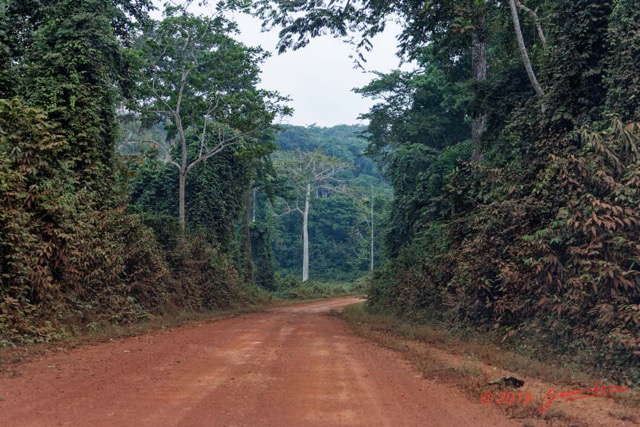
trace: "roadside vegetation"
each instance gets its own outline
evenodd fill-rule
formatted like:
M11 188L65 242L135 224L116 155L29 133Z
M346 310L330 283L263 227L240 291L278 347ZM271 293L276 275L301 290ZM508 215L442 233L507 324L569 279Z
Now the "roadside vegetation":
M366 284L365 279L359 279L355 281L349 282L331 281L333 282L321 282L311 281L302 283L293 276L289 276L281 281L277 290L273 292L273 296L278 299L291 300L302 300L333 297L349 295L364 295L366 291Z
M371 310L397 315L418 323L436 322L452 329L470 329L479 334L500 334L506 344L528 346L532 352L576 359L586 371L603 372L621 384L640 384L640 139L640 10L636 0L552 0L381 2L321 1L296 3L263 0L255 3L254 12L270 23L282 26L280 49L302 48L319 34L328 33L349 40L364 57L374 35L384 30L389 15L400 21L399 56L417 63L416 71L383 73L357 92L377 102L363 118L367 119L368 151L394 189L385 244L389 261L375 272L368 295Z
M606 373L594 372L572 359L557 360L552 353L529 353L521 346L505 346L500 334L479 334L473 329L453 329L437 323L412 322L394 315L369 312L364 302L346 307L339 315L346 320L357 334L403 355L427 379L454 385L463 391L471 401L478 402L482 394L490 390L496 397L499 392L530 393L534 397L529 404L495 405L509 417L523 420L524 424L530 426L540 425L581 426L587 427L596 421L602 425L627 425L617 423L626 421L633 425L640 420L640 393L636 388L620 394L583 400L584 406L573 407L571 402L552 404L546 412L540 413L545 395L551 388L558 391L588 389L597 384L615 384L615 380L606 377ZM525 382L523 388L491 384L501 379L514 377Z

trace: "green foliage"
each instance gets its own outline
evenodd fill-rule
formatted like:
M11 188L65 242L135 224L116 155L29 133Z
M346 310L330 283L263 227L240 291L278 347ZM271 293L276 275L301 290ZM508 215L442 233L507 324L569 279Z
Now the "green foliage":
M114 148L118 133L115 111L120 96L140 93L129 77L130 66L141 58L123 54L151 4L146 0L18 1L8 0L0 3L0 97L0 114L0 346L52 340L87 324L132 322L176 310L206 310L229 307L251 298L251 291L241 288L236 269L222 246L231 246L234 222L240 209L233 190L248 187L253 171L246 171L272 150L264 120L270 121L272 111L256 93L228 93L242 82L257 83L257 70L245 48L232 42L225 60L238 59L246 74L229 76L237 78L224 89L229 97L254 99L256 110L235 111L234 125L246 130L253 124L262 130L244 150L225 154L201 168L203 173L189 184L202 196L191 201L195 228L207 229L208 233L183 234L175 222L165 217L135 214L143 207L162 213L176 210L169 196L173 189L166 179L172 173L157 158L159 145L143 141L147 137L165 136L175 130L160 123L133 145L153 151L149 155L119 159ZM139 206L126 209L128 185L132 183ZM135 134L135 120L122 136ZM220 200L214 210L207 197ZM212 182L233 184L213 187ZM210 73L223 72L217 66ZM221 226L212 230L211 222ZM139 153L139 147L127 152Z
M285 151L291 151L300 150L304 152L318 151L326 155L331 156L353 165L353 171L356 176L365 175L377 176L376 167L371 159L362 155L367 147L367 141L360 135L367 129L363 126L357 125L339 125L331 127L319 127L314 125L306 127L287 125L283 125L277 135L276 143L279 149Z
M132 165L131 202L139 209L148 213L179 216L183 227L205 238L208 244L225 256L233 259L244 280L248 282L257 280L262 287L273 287L274 277L268 265L254 274L251 246L253 238L258 256L268 262L268 253L260 246L268 235L252 236L249 218L251 189L269 180L272 174L269 155L274 150L272 122L276 116L289 114L289 109L280 103L286 99L276 93L256 88L259 81L259 65L268 55L259 48L250 48L234 40L235 24L220 17L195 16L182 7L167 7L163 20L153 23L137 40L129 54L137 69L137 96L135 108L140 117L123 117L123 122L132 128L120 145L138 159Z
M255 284L261 288L271 291L276 290L276 270L275 259L272 246L271 231L269 225L263 222L253 222L251 225L251 250L254 263L257 267L254 276Z
M637 60L640 55L640 10L637 1L631 0L617 1L611 14L609 23L608 34L612 52L608 62L607 81L609 90L607 100L607 104L609 109L621 115L623 120L640 120L640 61Z
M136 41L136 47L128 52L137 69L137 98L134 108L142 117L133 120L123 117L125 124L140 122L150 127L147 131L132 132L158 138L151 142L152 151L141 163L133 190L133 202L147 211L165 214L177 214L182 228L202 233L223 252L233 254L245 280L253 280L253 268L250 251L251 239L248 217L250 184L268 169L268 155L276 148L272 141L272 122L277 115L288 114L289 109L280 104L284 99L276 93L258 89L260 62L268 55L260 49L247 47L230 37L235 31L235 25L220 16L214 17L197 16L187 12L185 7L171 7L166 8L164 20L153 23ZM241 211L242 215L241 233L235 225ZM143 148L145 144L138 140L137 147ZM123 146L131 145L125 140Z
M369 268L370 244L370 203L373 190L375 199L374 220L375 233L374 240L375 263L381 262L384 257L382 250L383 218L386 214L386 203L390 196L388 187L375 167L371 159L365 156L366 141L360 136L365 127L341 125L329 128L315 127L283 126L275 141L282 151L276 158L298 158L302 164L289 161L275 162L280 181L274 183L278 197L274 198L274 211L276 215L271 218L273 246L278 272L282 275L299 275L303 250L301 213L304 203L305 188L303 174L298 174L296 180L284 179L305 164L306 159L318 158L324 166L336 165L344 169L334 179L314 184L311 194L309 219L310 253L310 277L321 280L352 280L364 274ZM262 209L266 212L267 206L263 205Z
M387 75L380 75L368 85L356 91L372 98L383 101L375 105L365 117L370 119L368 136L370 144L367 152L376 160L393 187L395 195L390 214L390 225L386 235L386 247L390 256L396 256L403 245L410 241L423 224L439 218L445 213L450 213L453 208L443 195L450 174L461 160L468 160L471 154L471 148L467 141L471 126L465 121L464 106L468 101L460 79L469 78L465 73L450 72L448 78L433 56L433 52L425 51L422 60L431 61L422 70L411 73L393 72Z
M226 138L246 139L250 142L269 130L274 116L289 111L278 103L284 99L276 93L256 88L259 78L259 63L269 55L259 48L247 47L230 37L236 30L234 24L220 17L212 18L190 14L181 8L167 8L164 19L154 23L136 41L135 48L129 52L129 56L136 65L138 105L148 123L163 125L167 133L168 146L173 146L183 129L193 139L207 148L215 147L221 134ZM197 158L198 148L189 153L188 165Z
M403 144L419 144L439 150L451 144L468 138L470 128L468 124L460 126L464 121L464 110L460 102L462 87L459 83L447 77L443 69L431 64L421 71L407 72L394 71L388 74L377 73L377 78L364 87L355 90L356 92L373 99L385 101L377 104L362 118L369 119L368 134L370 145L368 153L376 158L381 164L385 164L385 155L389 153L388 148L401 146Z
M285 0L259 0L251 3L249 8L245 2L230 0L224 2L234 7L250 11L264 19L264 27L274 26L282 28L278 48L280 52L290 49L299 49L309 44L312 38L328 33L348 40L355 48L355 54L357 62L365 61L364 53L372 48L372 38L385 30L389 16L397 16L403 25L399 37L399 54L415 60L420 54L422 50L429 42L433 42L444 51L460 53L468 46L468 41L478 16L487 13L493 13L499 7L499 3L480 0L467 1L435 0L422 1L414 0L400 0L371 2L360 0L320 0L312 2L292 2Z
M365 258L363 263L358 250L367 255L368 248L360 248L358 235L353 235L356 227L358 208L355 197L338 194L331 197L320 198L313 203L313 209L309 217L310 257L313 261L313 278L328 280L354 279L367 269L368 265Z
M275 293L276 297L283 299L294 300L305 300L323 298L328 298L347 295L351 295L363 292L364 288L360 282L356 283L353 281L346 282L334 281L325 282L317 281L310 281L303 283L299 282L293 275L280 280L277 289Z
M63 156L76 177L76 186L100 193L96 196L104 203L109 202L115 161L116 123L115 116L116 86L125 87L127 79L127 65L123 58L121 44L136 25L134 20L143 20L150 3L144 0L99 1L95 0L35 1L8 1L2 3L6 9L1 18L4 31L0 42L4 47L4 68L1 73L10 83L0 95L7 98L18 97L31 106L37 106L45 111L49 120L60 125L58 130L69 143L59 155Z
M601 369L602 374L622 382L637 383L640 348L640 253L638 229L640 129L637 122L637 60L636 3L623 1L563 1L536 1L549 42L547 50L535 45L532 56L547 94L544 100L534 97L518 64L511 60L513 43L504 39L507 22L494 17L489 25L494 33L489 39L493 60L482 98L491 107L488 119L489 128L483 138L483 161L468 163L469 147L462 140L438 152L437 146L422 139L429 132L421 131L409 139L402 128L386 127L383 114L379 133L373 120L371 148L395 187L388 248L393 258L374 275L369 292L369 304L379 310L389 310L418 320L427 319L492 331L505 331L505 343L527 340L531 349L565 355L577 362ZM390 110L390 117L407 117L416 110L413 103L397 104L392 95L387 101L370 112ZM407 92L399 74L400 87L393 87L391 75L369 85L370 90L382 88L399 96ZM449 114L443 104L434 106L433 114ZM533 39L533 32L525 28L525 37ZM452 126L460 126L460 119L452 119ZM413 91L408 99L413 100L419 92Z

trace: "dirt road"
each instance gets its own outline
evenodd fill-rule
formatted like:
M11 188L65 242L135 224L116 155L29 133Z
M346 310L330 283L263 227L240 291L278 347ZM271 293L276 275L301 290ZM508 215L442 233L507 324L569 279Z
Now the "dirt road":
M195 323L176 329L81 348L46 356L15 367L13 375L0 377L0 426L354 426L513 426L522 424L502 418L493 407L471 402L452 387L424 380L411 366L395 353L355 336L341 319L325 313L356 301L350 297L330 301L276 309L214 322Z

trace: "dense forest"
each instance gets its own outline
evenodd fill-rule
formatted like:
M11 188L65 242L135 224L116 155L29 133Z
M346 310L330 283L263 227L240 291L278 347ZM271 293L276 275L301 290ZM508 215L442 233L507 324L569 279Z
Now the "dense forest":
M315 158L318 167L324 169L327 174L334 168L338 171L334 177L323 177L310 183L312 188L308 218L309 258L309 277L313 280L352 280L366 273L381 263L384 257L383 246L384 224L391 194L390 187L383 179L372 160L364 155L368 142L361 136L365 127L341 125L329 128L314 127L284 126L275 139L280 152L276 157L275 165L278 176L282 179L280 189L271 208L273 246L277 269L281 277L298 276L302 268L303 254L304 196L299 192L307 190L303 177L294 173L295 164L300 161L307 162Z
M255 181L261 178L275 148L273 120L291 113L280 94L258 88L260 65L267 53L234 41L235 24L219 16L197 16L178 6L169 6L157 22L148 16L153 4L148 0L1 1L0 6L0 122L1 149L0 274L0 345L45 341L73 333L76 327L94 327L104 322L126 323L183 310L204 310L229 307L250 301L256 293L243 283L248 270L237 259L245 259L241 220L245 199Z
M369 151L393 186L394 197L386 243L390 260L374 275L368 305L420 321L497 333L505 344L541 354L570 355L584 366L606 368L618 380L640 381L640 2L634 0L389 1L385 2L332 1L298 2L264 0L256 3L254 10L267 24L281 27L280 50L304 47L314 36L328 32L353 42L358 58L363 59L373 36L384 30L389 15L400 21L399 56L419 63L418 71L381 74L358 92L379 102L368 112Z
M375 2L346 0L228 2L220 7L241 10L262 18L266 27L280 28L280 51L302 48L316 36L329 33L352 43L356 65L363 65L373 40L391 18L401 24L398 56L418 65L414 71L381 73L356 92L377 102L362 118L367 126L303 127L273 125L291 113L284 96L260 87L260 65L269 54L235 41L236 26L221 12L215 16L197 16L181 6L169 5L160 20L150 19L151 0L0 0L0 346L51 340L102 322L128 323L182 310L206 310L245 304L264 292L310 280L354 279L374 268L368 293L369 310L388 312L414 320L498 335L504 345L532 353L551 354L600 370L624 383L640 382L640 2L636 0L399 0Z

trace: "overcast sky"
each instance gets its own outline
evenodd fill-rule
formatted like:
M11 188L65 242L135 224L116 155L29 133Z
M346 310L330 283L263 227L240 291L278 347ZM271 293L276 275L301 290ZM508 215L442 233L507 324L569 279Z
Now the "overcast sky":
M238 23L241 33L237 38L245 44L251 46L260 46L273 54L262 66L262 88L275 90L291 98L290 106L295 110L292 117L284 119L284 123L303 125L334 126L332 125L362 123L357 121L358 115L368 111L373 102L352 92L352 88L364 86L372 79L373 75L353 67L353 60L349 58L351 47L329 36L313 39L309 45L301 50L288 52L280 55L274 52L278 40L277 31L262 33L260 29L260 21L244 14L235 14L230 17ZM367 62L364 66L369 70L386 72L399 67L399 59L395 56L396 46L394 27L390 26L385 33L373 39L374 50L366 54ZM198 9L192 6L189 10L193 12L210 13L211 7ZM161 8L162 1L156 1L157 6Z

